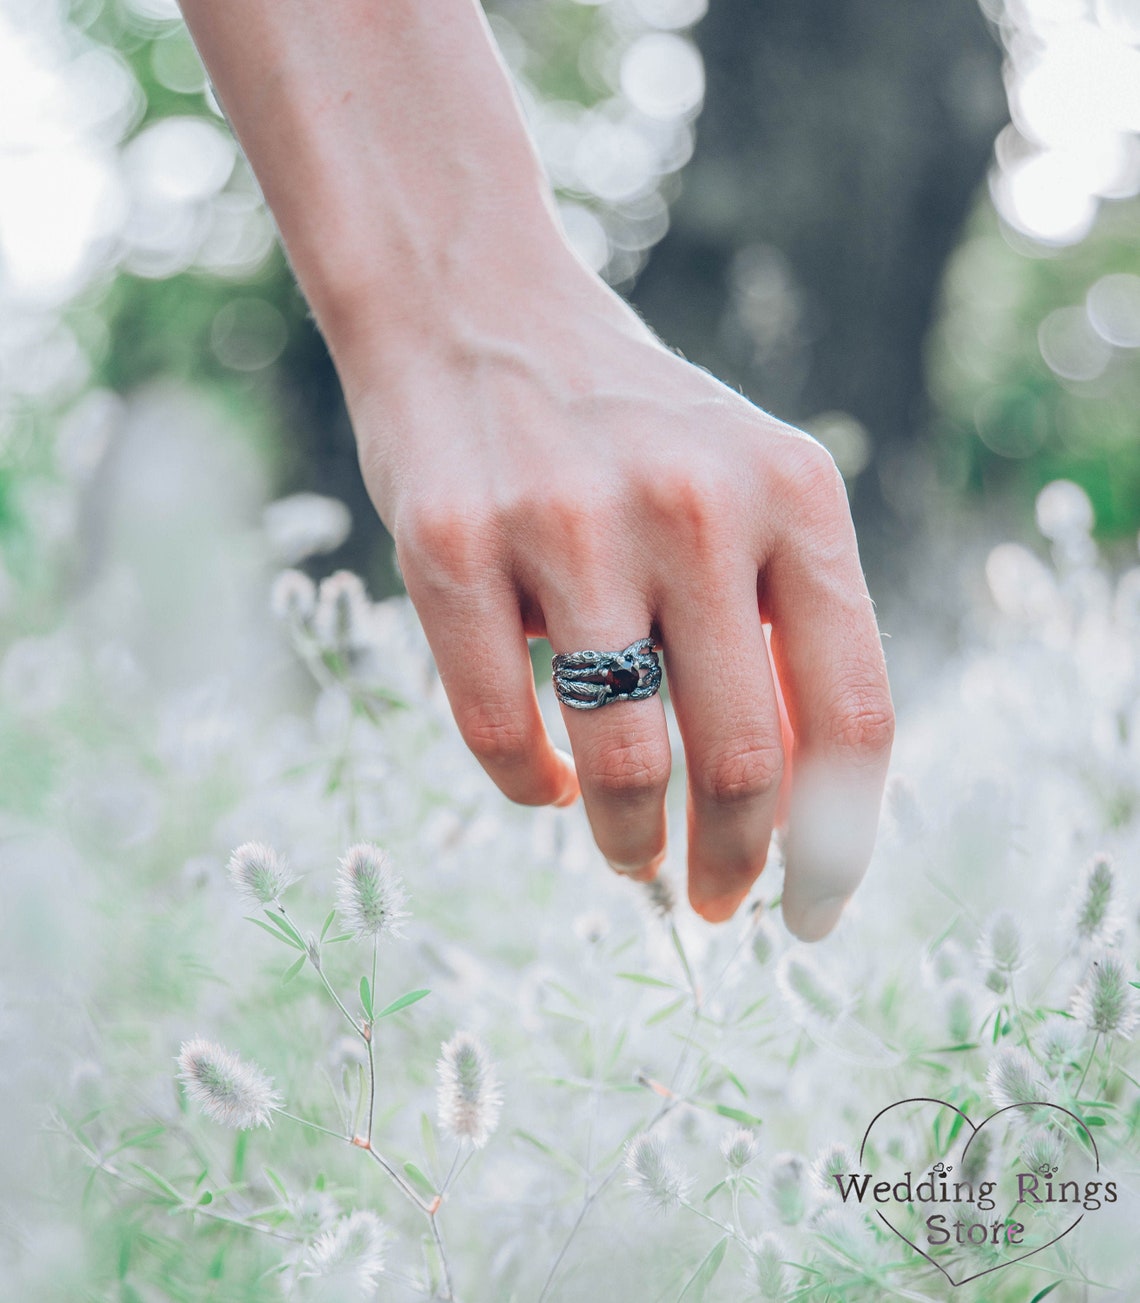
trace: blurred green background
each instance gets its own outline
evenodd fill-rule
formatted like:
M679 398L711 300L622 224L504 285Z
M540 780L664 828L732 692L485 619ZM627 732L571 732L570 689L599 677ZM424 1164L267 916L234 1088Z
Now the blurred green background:
M1140 4L1127 0L787 0L655 0L495 0L488 11L554 186L568 233L581 255L630 298L665 339L782 418L804 425L830 446L847 477L869 569L889 580L908 541L928 523L980 505L1019 533L1042 484L1067 476L1091 494L1102 541L1129 537L1140 524L1140 201ZM367 504L336 377L171 0L4 1L0 25L0 543L5 587L36 588L33 537L43 530L53 480L99 462L117 438L114 400L156 383L189 385L223 407L265 458L274 494L310 489L344 499L357 523L349 541L319 565L360 569L378 594L397 585L384 533ZM72 570L97 563L97 541L87 538L67 562Z

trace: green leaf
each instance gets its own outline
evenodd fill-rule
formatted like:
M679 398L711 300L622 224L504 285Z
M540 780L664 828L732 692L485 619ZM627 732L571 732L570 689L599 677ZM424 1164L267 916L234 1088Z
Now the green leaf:
M678 1303L684 1300L692 1300L692 1303L699 1303L704 1298L705 1292L722 1264L727 1248L728 1239L726 1235L715 1244L686 1283L678 1298Z
M295 978L307 961L308 957L307 953L302 953L290 966L283 975L281 981L283 986L288 984Z
M961 1113L956 1113L952 1122L946 1144L947 1148L952 1145L964 1125L965 1119Z
M213 1194L208 1190L203 1192L198 1201L198 1206L205 1206L211 1204L213 1201Z
M530 1145L554 1160L564 1169L576 1178L580 1178L582 1174L582 1167L572 1156L551 1146L530 1132L516 1128L513 1133L517 1138Z
M1055 1281L1038 1292L1030 1301L1030 1303L1037 1303L1058 1288L1062 1281Z
M245 1165L250 1136L250 1131L243 1130L239 1132L235 1141L232 1179L235 1185L240 1185L244 1179Z
M439 1159L437 1142L430 1118L426 1113L421 1113L420 1125L422 1146L429 1163L433 1167L438 1166Z
M182 1205L184 1201L182 1195L162 1176L146 1165L132 1162L129 1166L150 1180L161 1192L178 1205Z
M1089 1126L1106 1126L1106 1121L1103 1117L1095 1116L1091 1116L1083 1119L1084 1123Z
M719 1115L739 1122L749 1126L763 1126L763 1119L744 1110L720 1103L714 1105L714 1111Z
M376 1021L407 1007L432 993L429 989L418 989L407 993L392 1002L379 1012L376 1016Z
M365 1016L368 1021L373 1021L373 1009L371 988L367 977L362 976L360 980L360 988L359 986L361 1005Z
M679 989L675 983L670 982L644 974L629 972L619 972L614 975L621 979L644 985L673 990Z
M106 1152L104 1159L109 1158L129 1148L139 1146L145 1146L149 1140L165 1133L166 1129L163 1125L146 1126L143 1130L129 1135L125 1138L121 1139L118 1145Z
M672 1001L645 1020L645 1026L651 1026L665 1020L682 1008L688 1003L688 996L681 996Z
M735 1074L730 1070L726 1068L725 1073L728 1080L735 1086L742 1097L748 1099L748 1092L745 1086Z
M272 912L267 908L265 912L267 919L275 926L280 929L282 933L303 949L305 948L304 940L292 925L276 912Z
M690 987L695 992L696 990L696 982L688 961L678 930L674 924L670 928L673 945L678 956Z
M323 942L327 933L331 926L336 916L336 909L330 910L323 923L319 938L320 941Z
M304 950L304 945L297 942L273 928L263 921L251 916L245 916L247 920L254 924L276 939L297 949Z
M345 934L341 934L329 940L327 944L331 945L345 942L354 939L354 933L347 933Z
M406 1161L403 1165L404 1171L412 1185L423 1195L428 1198L433 1198L437 1192L425 1174L413 1163Z
M726 1181L722 1180L713 1186L706 1194L703 1198L702 1202L708 1202L722 1189L726 1186Z

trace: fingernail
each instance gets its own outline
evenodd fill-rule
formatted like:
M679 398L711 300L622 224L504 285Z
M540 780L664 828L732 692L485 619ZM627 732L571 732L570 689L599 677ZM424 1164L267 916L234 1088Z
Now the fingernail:
M789 922L790 929L799 939L810 942L822 939L832 930L838 921L849 898L845 896L835 895L811 903L803 908L796 923Z

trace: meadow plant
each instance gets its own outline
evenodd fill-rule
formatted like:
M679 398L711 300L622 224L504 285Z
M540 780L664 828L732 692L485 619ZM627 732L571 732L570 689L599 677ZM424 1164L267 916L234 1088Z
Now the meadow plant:
M115 595L9 647L0 666L0 722L26 751L3 827L14 973L52 971L36 946L67 957L65 982L13 983L5 1029L25 1098L53 1104L42 1155L28 1149L26 1120L7 1138L20 1246L69 1237L68 1258L3 1249L14 1298L456 1299L469 1303L647 1299L853 1303L967 1298L864 1207L843 1199L835 1176L952 1164L958 1176L1096 1165L1121 1195L1048 1250L985 1277L985 1303L1140 1296L1140 1277L1118 1217L1137 1206L1140 1133L1135 863L1140 856L1139 569L1117 576L1097 556L1071 491L1046 499L1052 562L1022 544L1000 543L987 558L988 605L973 612L960 650L924 678L921 709L905 700L876 862L833 937L813 948L792 941L779 922L779 851L734 921L712 928L693 915L679 892L683 844L649 885L607 874L580 810L518 810L501 799L463 747L407 600L372 601L358 578L285 572L271 586L276 625L249 632L245 679L173 689L107 616ZM879 1110L908 1096L946 1100L976 1123L1009 1104L1008 1132L983 1129L961 1158L964 1131L921 1110L862 1138ZM683 779L670 790L673 825L683 825ZM553 730L560 717L545 686L541 698ZM56 909L44 924L45 872Z

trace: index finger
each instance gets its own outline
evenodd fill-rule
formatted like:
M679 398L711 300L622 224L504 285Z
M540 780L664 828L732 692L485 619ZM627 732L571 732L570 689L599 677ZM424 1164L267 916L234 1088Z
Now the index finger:
M793 769L786 844L786 878L781 907L789 929L803 940L818 940L831 930L866 871L872 853L894 730L894 717L880 637L861 566L842 479L827 454L809 445L797 479L796 510L776 542L763 574L761 600L772 627L771 648L794 737Z

